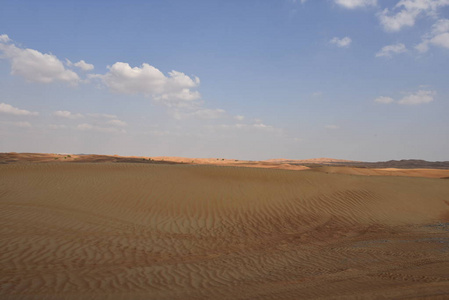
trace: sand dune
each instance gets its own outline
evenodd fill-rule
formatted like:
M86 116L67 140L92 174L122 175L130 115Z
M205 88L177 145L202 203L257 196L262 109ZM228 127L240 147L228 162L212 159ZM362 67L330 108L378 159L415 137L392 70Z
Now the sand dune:
M345 160L341 159L325 158L314 158L310 159L297 160L289 159L272 159L266 160L263 162L278 163L285 163L296 164L300 163L315 164L323 164L344 163L357 163L358 161Z
M139 156L98 155L88 154L55 154L33 153L0 153L0 164L21 163L46 163L53 162L76 163L134 163L157 164L179 164L202 165L230 166L274 169L293 170L300 171L309 170L327 173L370 176L399 176L414 177L437 178L449 178L449 162L430 162L419 160L409 160L369 163L337 159L325 158L321 158L302 160L275 159L263 161L253 161L217 158L197 158L175 157L163 156L159 157ZM437 168L431 168L428 166L434 166Z
M428 297L444 299L449 296L449 181L439 179L331 174L324 172L190 165L91 163L48 163L44 164L0 164L0 299L351 299L408 298Z

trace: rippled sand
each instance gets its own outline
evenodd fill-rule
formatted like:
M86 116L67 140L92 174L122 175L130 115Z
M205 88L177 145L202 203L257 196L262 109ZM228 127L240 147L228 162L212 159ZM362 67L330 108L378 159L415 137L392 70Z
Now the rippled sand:
M25 164L0 165L0 299L324 299L415 298L424 297L449 299L449 181L444 179L330 174L323 172L187 165L112 163L63 163Z

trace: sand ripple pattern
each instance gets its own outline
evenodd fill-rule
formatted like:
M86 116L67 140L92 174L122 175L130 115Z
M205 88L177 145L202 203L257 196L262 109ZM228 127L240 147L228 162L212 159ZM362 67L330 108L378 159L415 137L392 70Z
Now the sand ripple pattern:
M187 165L115 164L67 164L33 164L0 165L0 299L292 299L365 298L449 297L449 181L440 179L393 177L373 177L322 173L318 172Z

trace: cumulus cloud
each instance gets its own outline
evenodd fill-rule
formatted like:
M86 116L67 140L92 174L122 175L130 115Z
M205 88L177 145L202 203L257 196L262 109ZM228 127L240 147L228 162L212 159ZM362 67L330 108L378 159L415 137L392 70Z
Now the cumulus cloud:
M21 76L30 82L49 83L57 81L67 82L75 86L80 80L79 76L74 72L65 68L62 62L53 54L45 54L33 49L21 48L9 43L11 41L7 35L2 35L0 41L0 52L3 53L3 57L9 59L11 63L11 74Z
M8 35L4 34L1 34L0 37L0 43L7 43L11 41Z
M208 126L207 127L213 131L218 130L232 131L243 132L264 132L283 135L284 133L282 129L274 127L275 126L265 124L262 120L256 119L251 123L245 123L223 124Z
M83 60L78 61L80 62L73 63L69 60L67 58L66 62L68 66L74 66L79 68L84 71L89 71L94 69L94 65L92 64L87 63Z
M270 125L268 125L261 123L255 123L257 124L253 124L249 126L257 129L267 130L270 131L274 130L274 127Z
M20 116L35 116L40 114L37 112L33 112L26 110L17 108L12 106L12 105L4 103L0 103L0 113L13 115Z
M416 92L408 94L396 102L393 98L389 97L382 96L375 99L374 102L380 103L383 104L390 104L394 102L395 102L402 105L416 105L428 103L432 102L436 93L435 91L427 90L420 90Z
M86 78L99 80L104 86L117 93L142 95L149 97L157 103L170 107L170 111L174 113L175 118L184 118L188 117L202 119L216 119L226 116L226 112L222 109L211 109L202 107L201 95L197 90L200 84L199 78L195 76L189 76L182 72L174 70L165 74L150 64L144 63L140 66L132 67L127 63L117 62L108 67L108 71L103 74L89 74ZM11 61L11 73L22 76L29 81L45 83L60 81L76 84L82 81L78 75L69 68L76 67L86 71L94 69L93 65L81 60L75 63L67 59L64 65L53 53L45 54L33 49L23 48L17 45L5 34L0 36L0 54ZM52 112L54 116L67 119L96 118L111 119L106 122L100 122L106 127L97 127L98 121L93 121L94 125L86 123L80 125L78 129L85 130L108 131L107 125L114 127L126 126L126 122L117 119L117 116L109 114L93 113L85 115L64 110ZM338 44L345 46L348 42L347 38L343 38ZM238 120L243 120L243 116L238 116ZM1 109L6 110L5 103ZM24 114L25 110L19 113Z
M202 119L216 119L224 117L226 115L226 111L222 109L215 109L197 108L196 110L188 109L177 109L171 110L172 117L178 120L191 118Z
M214 128L228 130L254 130L272 132L276 132L280 133L282 131L281 130L270 125L267 125L262 123L248 124L238 123L236 124L222 124L214 127Z
M116 115L100 113L88 113L87 116L95 118L103 118L112 119L116 119L117 117Z
M379 52L377 52L375 56L378 57L384 57L391 58L393 55L403 53L407 51L407 50L404 44L400 43L398 43L396 44L384 46Z
M48 125L49 128L54 130L65 129L67 128L67 126L62 124L52 124Z
M449 49L449 19L439 19L432 27L431 33L424 36L422 42L415 47L419 52L425 52L429 50L429 45L437 46Z
M341 38L335 37L328 41L332 44L334 44L338 47L343 47L341 48L349 47L352 41L351 38L347 37Z
M221 109L201 109L192 113L193 116L202 119L216 119L221 117L226 113L225 110Z
M144 95L163 105L177 109L186 108L187 110L197 108L197 112L192 114L200 118L214 118L223 113L218 109L214 110L200 109L202 104L201 96L197 89L200 83L199 77L189 76L184 73L174 70L165 74L156 68L146 63L138 67L131 67L128 63L117 62L108 67L109 71L104 74L91 74L86 77L90 79L98 79L105 86L115 93ZM7 35L3 33L0 37L0 58L5 58L11 60L11 74L24 77L27 81L45 83L61 81L76 85L83 80L69 67L76 67L87 72L94 69L93 65L81 60L75 63L67 59L65 65L54 55L50 53L46 54L33 49L23 48L15 44ZM58 111L54 115L71 119L79 118L83 116L65 111ZM112 115L98 114L94 117L103 118L116 118Z
M431 43L435 45L442 46L440 47L448 48L449 50L449 32L447 32L436 36L431 39Z
M377 0L335 0L335 3L348 9L352 9L370 6L376 6L377 4Z
M109 72L103 75L97 74L89 76L92 78L98 78L109 88L114 92L128 94L142 94L151 97L156 101L170 107L175 107L188 106L200 98L199 92L194 90L200 85L200 80L196 77L192 78L181 72L175 71L169 72L167 77L160 70L150 65L145 63L140 67L131 67L128 63L118 62L109 67Z
M120 127L124 127L128 125L127 123L121 120L115 119L111 120L110 120L106 122L106 124Z
M419 90L418 92L410 94L404 97L400 100L398 102L399 104L406 105L416 105L420 104L429 103L433 101L436 94L436 92L435 91L425 90Z
M76 128L77 130L84 131L91 131L105 133L125 133L127 132L123 129L119 129L114 127L103 127L90 124L86 123L82 123L84 124L79 124Z
M449 0L401 0L396 4L392 10L386 9L382 11L379 15L380 22L386 31L398 31L405 27L409 27L414 26L417 18L423 15L433 16L437 16L437 11L442 7L449 5Z
M289 2L294 4L298 2L297 0L288 0ZM301 0L299 1L302 5L303 4L308 1L306 0Z
M379 16L380 21L382 25L386 31L399 31L402 27L407 26L411 27L415 24L415 20L421 11L417 10L407 11L409 10L403 10L391 16L389 9L385 9Z
M394 102L394 99L390 97L381 96L377 98L373 101L375 102L385 104L389 104Z
M77 113L75 114L69 111L56 111L52 114L55 116L63 118L72 119L77 119L85 117L81 114Z

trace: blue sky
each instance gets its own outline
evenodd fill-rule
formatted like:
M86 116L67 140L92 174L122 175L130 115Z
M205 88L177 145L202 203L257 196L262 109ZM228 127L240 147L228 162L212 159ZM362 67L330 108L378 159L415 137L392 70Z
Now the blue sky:
M91 153L156 156L215 157L249 159L328 157L370 161L415 158L431 160L448 160L449 144L449 0L412 0L234 1L160 1L3 1L0 13L0 152Z

